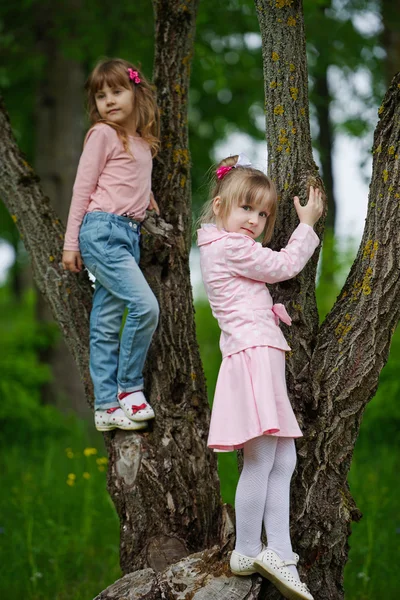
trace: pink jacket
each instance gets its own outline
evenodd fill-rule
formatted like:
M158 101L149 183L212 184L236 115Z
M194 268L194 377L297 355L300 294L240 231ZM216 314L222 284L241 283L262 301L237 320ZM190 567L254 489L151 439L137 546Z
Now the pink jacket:
M203 280L214 317L218 320L221 331L220 346L223 358L250 347L261 346L270 346L286 351L290 349L279 327L279 319L290 325L291 320L282 304L273 305L272 298L265 283L275 283L293 278L302 270L320 242L312 227L301 223L293 233L286 247L277 252L263 246L247 235L219 230L214 224L206 224L198 232L198 244L200 248L200 261Z

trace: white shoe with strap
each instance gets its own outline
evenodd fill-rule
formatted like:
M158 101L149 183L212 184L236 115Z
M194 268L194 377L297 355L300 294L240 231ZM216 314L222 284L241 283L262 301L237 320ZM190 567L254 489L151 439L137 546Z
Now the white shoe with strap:
M234 575L243 576L248 576L256 573L254 566L254 561L255 557L249 557L241 554L237 551L233 550L231 554L230 561L230 567L231 571Z
M297 566L299 556L294 553L294 560L282 560L274 550L266 548L254 559L254 568L258 573L273 583L283 596L289 600L314 600L306 584L295 578L287 567L291 565Z
M129 419L139 422L141 421L153 419L155 416L154 411L146 399L142 391L130 392L126 392L118 391L118 401L122 410Z
M120 407L117 407L104 410L95 410L95 426L98 431L109 431L116 428L131 431L143 429L147 427L147 422L144 421L138 422L133 421L126 417Z
M234 549L231 554L230 561L230 568L232 573L239 576L246 576L251 575L257 572L254 566L254 561L256 557L251 557L241 554ZM263 550L267 549L264 545L262 546Z

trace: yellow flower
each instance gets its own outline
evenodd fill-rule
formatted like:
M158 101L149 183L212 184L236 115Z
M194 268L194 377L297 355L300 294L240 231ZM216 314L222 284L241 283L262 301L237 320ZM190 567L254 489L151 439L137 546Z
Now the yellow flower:
M92 455L96 455L97 453L97 449L95 448L85 448L84 450L84 454L87 458L88 457Z
M69 473L68 476L66 483L70 486L74 486L75 485L76 475L73 473Z
M104 472L105 471L105 467L101 465L98 467L98 469L100 472Z
M105 457L100 457L96 459L97 466L98 465L107 465L108 463L108 459Z
M90 473L86 472L83 473L83 478L85 479L89 479L91 477Z

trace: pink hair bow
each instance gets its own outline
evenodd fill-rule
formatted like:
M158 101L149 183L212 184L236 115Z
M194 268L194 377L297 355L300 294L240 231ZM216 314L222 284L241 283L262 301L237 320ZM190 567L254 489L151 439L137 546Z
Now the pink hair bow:
M219 180L223 179L223 178L226 174L228 172L234 167L230 166L220 166L216 171L217 177Z
M128 70L129 78L137 84L138 84L142 81L141 80L137 71L133 70L132 68L128 68Z

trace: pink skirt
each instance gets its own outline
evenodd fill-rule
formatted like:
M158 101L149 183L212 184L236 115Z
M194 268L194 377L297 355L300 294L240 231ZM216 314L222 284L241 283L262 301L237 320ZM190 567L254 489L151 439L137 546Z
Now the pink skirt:
M227 357L223 359L218 376L212 411L208 442L208 446L218 451L232 451L242 448L246 441L262 435L269 435L294 438L302 436L287 394L285 374L285 351L266 346L260 346L247 349Z

